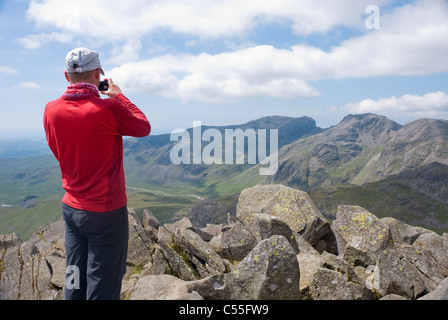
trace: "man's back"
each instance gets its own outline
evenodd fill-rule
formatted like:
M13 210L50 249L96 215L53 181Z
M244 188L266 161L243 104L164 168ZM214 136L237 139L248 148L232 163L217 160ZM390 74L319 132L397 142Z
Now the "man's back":
M63 201L72 207L85 210L101 212L114 210L126 206L125 180L123 168L123 152L122 135L139 136L146 136L150 130L150 126L144 114L123 95L119 94L113 99L101 99L95 94L71 95L66 93L64 96L47 104L44 115L44 124L49 145L60 164L63 186L66 191Z

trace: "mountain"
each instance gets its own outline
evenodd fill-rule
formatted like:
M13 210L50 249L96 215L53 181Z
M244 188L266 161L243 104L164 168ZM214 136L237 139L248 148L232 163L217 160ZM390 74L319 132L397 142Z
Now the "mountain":
M179 144L177 136L171 141L171 134L153 135L143 138L128 138L124 140L124 160L129 206L134 208L139 216L145 208L150 209L162 224L181 217L192 216L202 217L205 212L234 212L235 199L242 190L260 184L281 184L308 192L321 211L329 218L334 217L337 204L346 203L361 205L379 216L392 216L408 223L419 225L442 232L448 230L447 203L448 180L446 176L448 165L448 120L420 119L404 125L399 124L383 116L368 114L348 115L338 124L326 129L318 128L314 120L308 117L297 118L278 116L264 117L240 125L218 126L202 126L200 131L188 128L185 135L192 150L195 134L199 133L201 158L217 141L224 161L226 131L252 133L259 149L264 129L269 137L277 128L278 132L278 170L272 175L260 175L261 165L258 157L255 164L248 164L250 156L249 138L245 138L244 163L237 165L235 147L231 163L214 164L174 164L170 156L171 151ZM61 182L59 168L52 155L42 155L34 157L0 158L0 233L18 232L24 239L39 226L46 225L60 215ZM195 206L199 201L217 200L216 208L206 203ZM210 139L203 136L206 132L216 134ZM212 155L220 154L216 147Z
M343 183L351 183L359 185L384 179L391 175L399 173L403 171L416 169L434 162L448 165L448 120L439 120L421 119L402 126L384 117L371 114L351 115L346 117L337 125L321 133L304 139L300 139L287 146L280 152L279 169L277 173L269 179L269 183L281 183L302 188L306 190L323 185L328 186Z
M48 146L45 138L39 138L31 139L33 138L25 139L0 139L0 158L21 158L31 156L37 156L41 155L50 154L51 152Z
M229 195L237 193L246 187L265 180L264 177L260 177L253 169L253 165L249 165L246 159L245 164L220 165L216 164L209 165L204 163L198 164L173 164L170 158L170 151L179 142L170 140L170 134L166 134L138 139L126 139L124 146L125 168L128 183L134 185L161 185L174 188L190 186L196 189L207 188L203 191L208 195L212 194L216 195L223 194ZM309 136L323 131L323 129L317 127L315 120L308 117L295 118L278 116L271 116L252 121L241 125L223 126L212 127L208 126L201 126L201 136L207 129L216 129L221 135L223 140L221 141L224 155L226 130L234 130L241 129L244 133L248 130L254 130L259 138L258 130L263 129L269 130L278 128L278 149L301 138ZM190 140L190 146L193 146L194 133L192 128L187 130ZM236 181L242 173L245 177L244 181ZM203 141L201 145L202 151L208 142ZM247 141L244 146L247 159ZM227 182L231 182L231 186L227 186Z

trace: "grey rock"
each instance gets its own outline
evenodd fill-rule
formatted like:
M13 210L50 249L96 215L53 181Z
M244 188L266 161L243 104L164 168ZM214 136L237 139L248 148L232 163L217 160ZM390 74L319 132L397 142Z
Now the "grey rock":
M396 250L392 248L389 248L381 252L378 257L377 264L374 274L374 279L375 283L374 288L379 296L385 296L389 294L397 294L410 299L415 299L427 290L418 272L417 268Z
M375 264L378 254L387 247L393 244L389 231L389 227L374 215L367 210L357 206L350 206L344 205L338 207L336 220L332 223L336 232L336 236L339 254L352 265L362 265L366 266L371 264Z
M299 264L294 250L285 237L276 235L268 239L262 240L231 273L226 274L225 297L229 299L250 300L266 299L267 300L295 300L301 298L299 285L300 275Z
M310 296L313 300L354 300L354 297L348 281L348 278L340 272L324 268L319 268L314 275L312 282L309 288L309 292Z
M239 262L243 260L247 255L258 243L255 237L241 222L237 222L233 227L224 232L218 237L217 237L215 242L217 246L217 251L222 257L231 261Z
M154 215L149 209L144 209L142 215L142 224L144 228L148 227L149 226L155 229L158 229L160 225L158 220Z
M204 300L196 291L190 292L188 290L188 282L170 275L149 275L141 278L137 283L133 292L130 297L130 300Z
M418 299L419 300L448 300L448 277L442 281L436 289Z

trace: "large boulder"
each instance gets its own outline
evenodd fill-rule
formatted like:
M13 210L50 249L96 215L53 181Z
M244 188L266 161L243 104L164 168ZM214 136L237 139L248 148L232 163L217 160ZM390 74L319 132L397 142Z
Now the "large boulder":
M393 244L388 225L383 222L367 210L358 206L353 206L343 205L338 207L336 219L332 224L336 232L339 255L354 266L359 265L367 266L375 264L379 253L389 246Z
M51 284L52 274L45 259L39 252L36 246L29 242L18 243L16 239L9 244L11 245L6 251L2 249L2 269L0 273L0 300L49 300L53 299L58 295L58 291ZM9 237L12 239L15 237Z
M262 213L272 215L282 220L295 232L303 235L306 240L314 247L317 243L331 232L331 228L330 224L315 205L306 192L281 185L257 185L257 186L243 190L240 195L237 207L237 218L247 226L251 232L257 236L258 232L256 214Z
M151 239L150 235L140 222L134 210L130 208L128 210L129 226L128 224L129 232L128 247L127 260L127 264L138 268L142 267L151 260L151 251L154 250L154 245Z
M130 297L130 300L204 300L196 291L190 292L189 289L188 282L170 275L148 275L139 279Z
M249 252L256 246L258 242L254 235L250 232L248 230L241 222L236 222L231 228L226 231L215 237L210 241L210 245L215 249L217 253L221 255L223 258L233 262L239 262L244 259Z
M442 281L436 289L418 299L419 300L448 300L448 277Z
M247 300L293 300L301 298L299 285L300 275L299 264L294 250L286 238L278 235L261 241L231 273L226 274L225 294L224 298L230 299Z
M394 248L389 248L379 253L373 276L373 291L380 297L381 297L391 294L397 294L408 299L415 299L425 292L426 288L424 282L415 266Z

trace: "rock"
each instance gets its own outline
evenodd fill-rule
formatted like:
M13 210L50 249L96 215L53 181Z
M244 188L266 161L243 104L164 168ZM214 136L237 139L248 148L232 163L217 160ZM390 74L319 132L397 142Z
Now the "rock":
M170 274L172 271L165 257L162 252L162 250L159 246L158 243L155 247L154 253L152 256L152 264L153 268L152 269L152 273L148 273L151 274L157 275L162 274Z
M314 274L312 282L309 288L309 292L310 296L313 300L354 300L354 298L351 290L346 276L337 271L331 270L324 268L319 268L315 274Z
M448 238L440 236L433 232L421 234L416 240L413 245L419 250L426 256L433 257L437 264L440 271L444 276L444 277L448 277Z
M389 246L393 244L390 234L388 226L370 212L363 208L356 206L343 205L338 207L336 219L333 223L333 226L336 231L336 236L339 254L353 266L360 265L365 266L375 264L378 254Z
M231 273L226 274L225 294L225 298L233 300L291 300L300 299L300 290L299 285L300 273L299 264L294 250L285 237L277 235L268 239L262 240L244 259Z
M128 246L127 263L131 265L136 267L140 267L144 266L147 262L151 260L151 251L155 248L151 238L138 219L133 209L128 209L129 215L128 214L129 221L129 235Z
M425 292L426 288L423 281L420 276L416 267L396 250L392 248L388 248L387 250L383 250L379 255L374 273L374 288L376 293L381 297L390 294L397 294L408 299L415 299L423 293Z
M185 281L170 275L149 275L141 278L137 283L133 292L130 297L130 300L204 300L196 291L190 292L188 290L188 283Z
M306 193L283 186L259 186L242 191L238 205L238 219L228 224L208 224L204 227L195 226L188 218L160 226L149 210L144 211L141 223L133 209L129 209L129 243L126 274L123 279L121 299L266 300L282 299L347 300L378 299L384 300L405 299L447 299L448 255L448 237L446 233L441 236L429 230L411 226L391 218L380 219L365 209L355 206L339 206L336 218L331 225L316 210ZM16 234L0 235L0 299L16 300L29 299L62 299L65 282L65 222L61 219L38 231L25 243Z
M419 300L448 300L448 277L443 280L435 290L425 295L418 299Z
M226 267L222 259L213 249L209 244L202 239L199 235L188 229L178 229L174 236L177 245L186 249L183 251L186 256L195 266L203 278L217 273L222 273L226 271ZM193 260L189 253L194 257L197 258ZM199 259L199 263L195 262Z
M183 251L183 248L176 244L174 237L174 234L169 231L166 227L159 227L159 243L161 252L164 257L169 265L170 273L181 279L186 280L196 280L200 278L200 275Z
M143 210L142 219L142 225L143 227L146 231L150 238L153 242L157 242L158 238L158 229L160 225L158 220L153 214L150 210L146 209Z
M396 243L403 243L412 245L414 242L421 234L430 232L432 231L419 227L411 226L391 217L387 217L379 220L384 223L388 226L391 233L392 240Z
M312 234L316 233L322 236L329 231L329 224L325 217L319 211L306 192L280 185L260 185L246 189L241 192L237 206L237 218L253 232L255 228L255 213L266 213L277 217L287 223L294 232L301 233ZM308 230L311 225L319 227L318 229ZM319 237L314 237L313 241L317 243Z
M435 289L440 282L445 278L445 276L440 264L436 260L433 256L424 253L419 247L418 243L414 242L412 245L406 244L395 244L394 248L404 257L409 261L416 267L425 285L427 291L429 292Z
M0 235L0 251L2 251L6 252L6 250L19 246L23 241L14 233L6 235Z
M221 226L223 225L212 225L215 227L213 227L209 224L208 223L206 228L198 228L194 227L188 228L197 234L205 241L209 242L215 236L219 236L221 233Z
M246 256L258 243L254 235L248 231L246 227L240 222L237 222L233 227L226 231L222 233L219 237L215 237L215 247L217 251L222 257L231 261L241 262Z
M322 266L323 268L323 261L320 255L304 253L297 254L297 259L299 263L300 269L300 290L303 296L309 296L309 290L312 283L315 275Z
M148 227L149 226L155 229L158 229L160 225L158 220L150 210L146 209L144 209L142 215L142 224L144 228Z
M227 223L229 210L234 212L234 208L228 207L224 204L220 203L213 199L209 200L202 200L192 205L189 210L188 216L194 226L198 228L204 228L208 224L214 224Z
M63 219L59 219L48 226L41 228L30 237L29 242L36 246L42 255L49 255L54 253L60 256L65 257L65 222Z
M369 300L373 298L372 292L366 288L364 281L357 275L348 262L339 257L329 253L325 252L321 255L307 254L298 254L297 257L300 267L300 275L301 273L300 286L301 292L306 299L323 300L332 299L343 300ZM335 288L335 284L343 287L342 291L337 293L331 298L331 293ZM326 269L333 272L322 271Z
M55 255L45 256L46 263L47 262L50 267L51 273L51 282L52 284L60 289L63 289L65 285L66 275L65 268L66 270L66 261L64 257L62 257Z
M3 269L0 276L0 300L45 300L54 299L57 293L50 285L51 273L45 260L40 254L36 246L28 242L24 242L17 246L10 247L2 257Z
M358 276L352 267L348 262L344 260L340 257L326 252L323 252L321 256L324 267L328 269L337 271L341 273L346 276L349 282L355 283L364 286L365 282Z
M380 300L408 300L404 297L396 294L390 294L388 295L387 295L379 299Z

